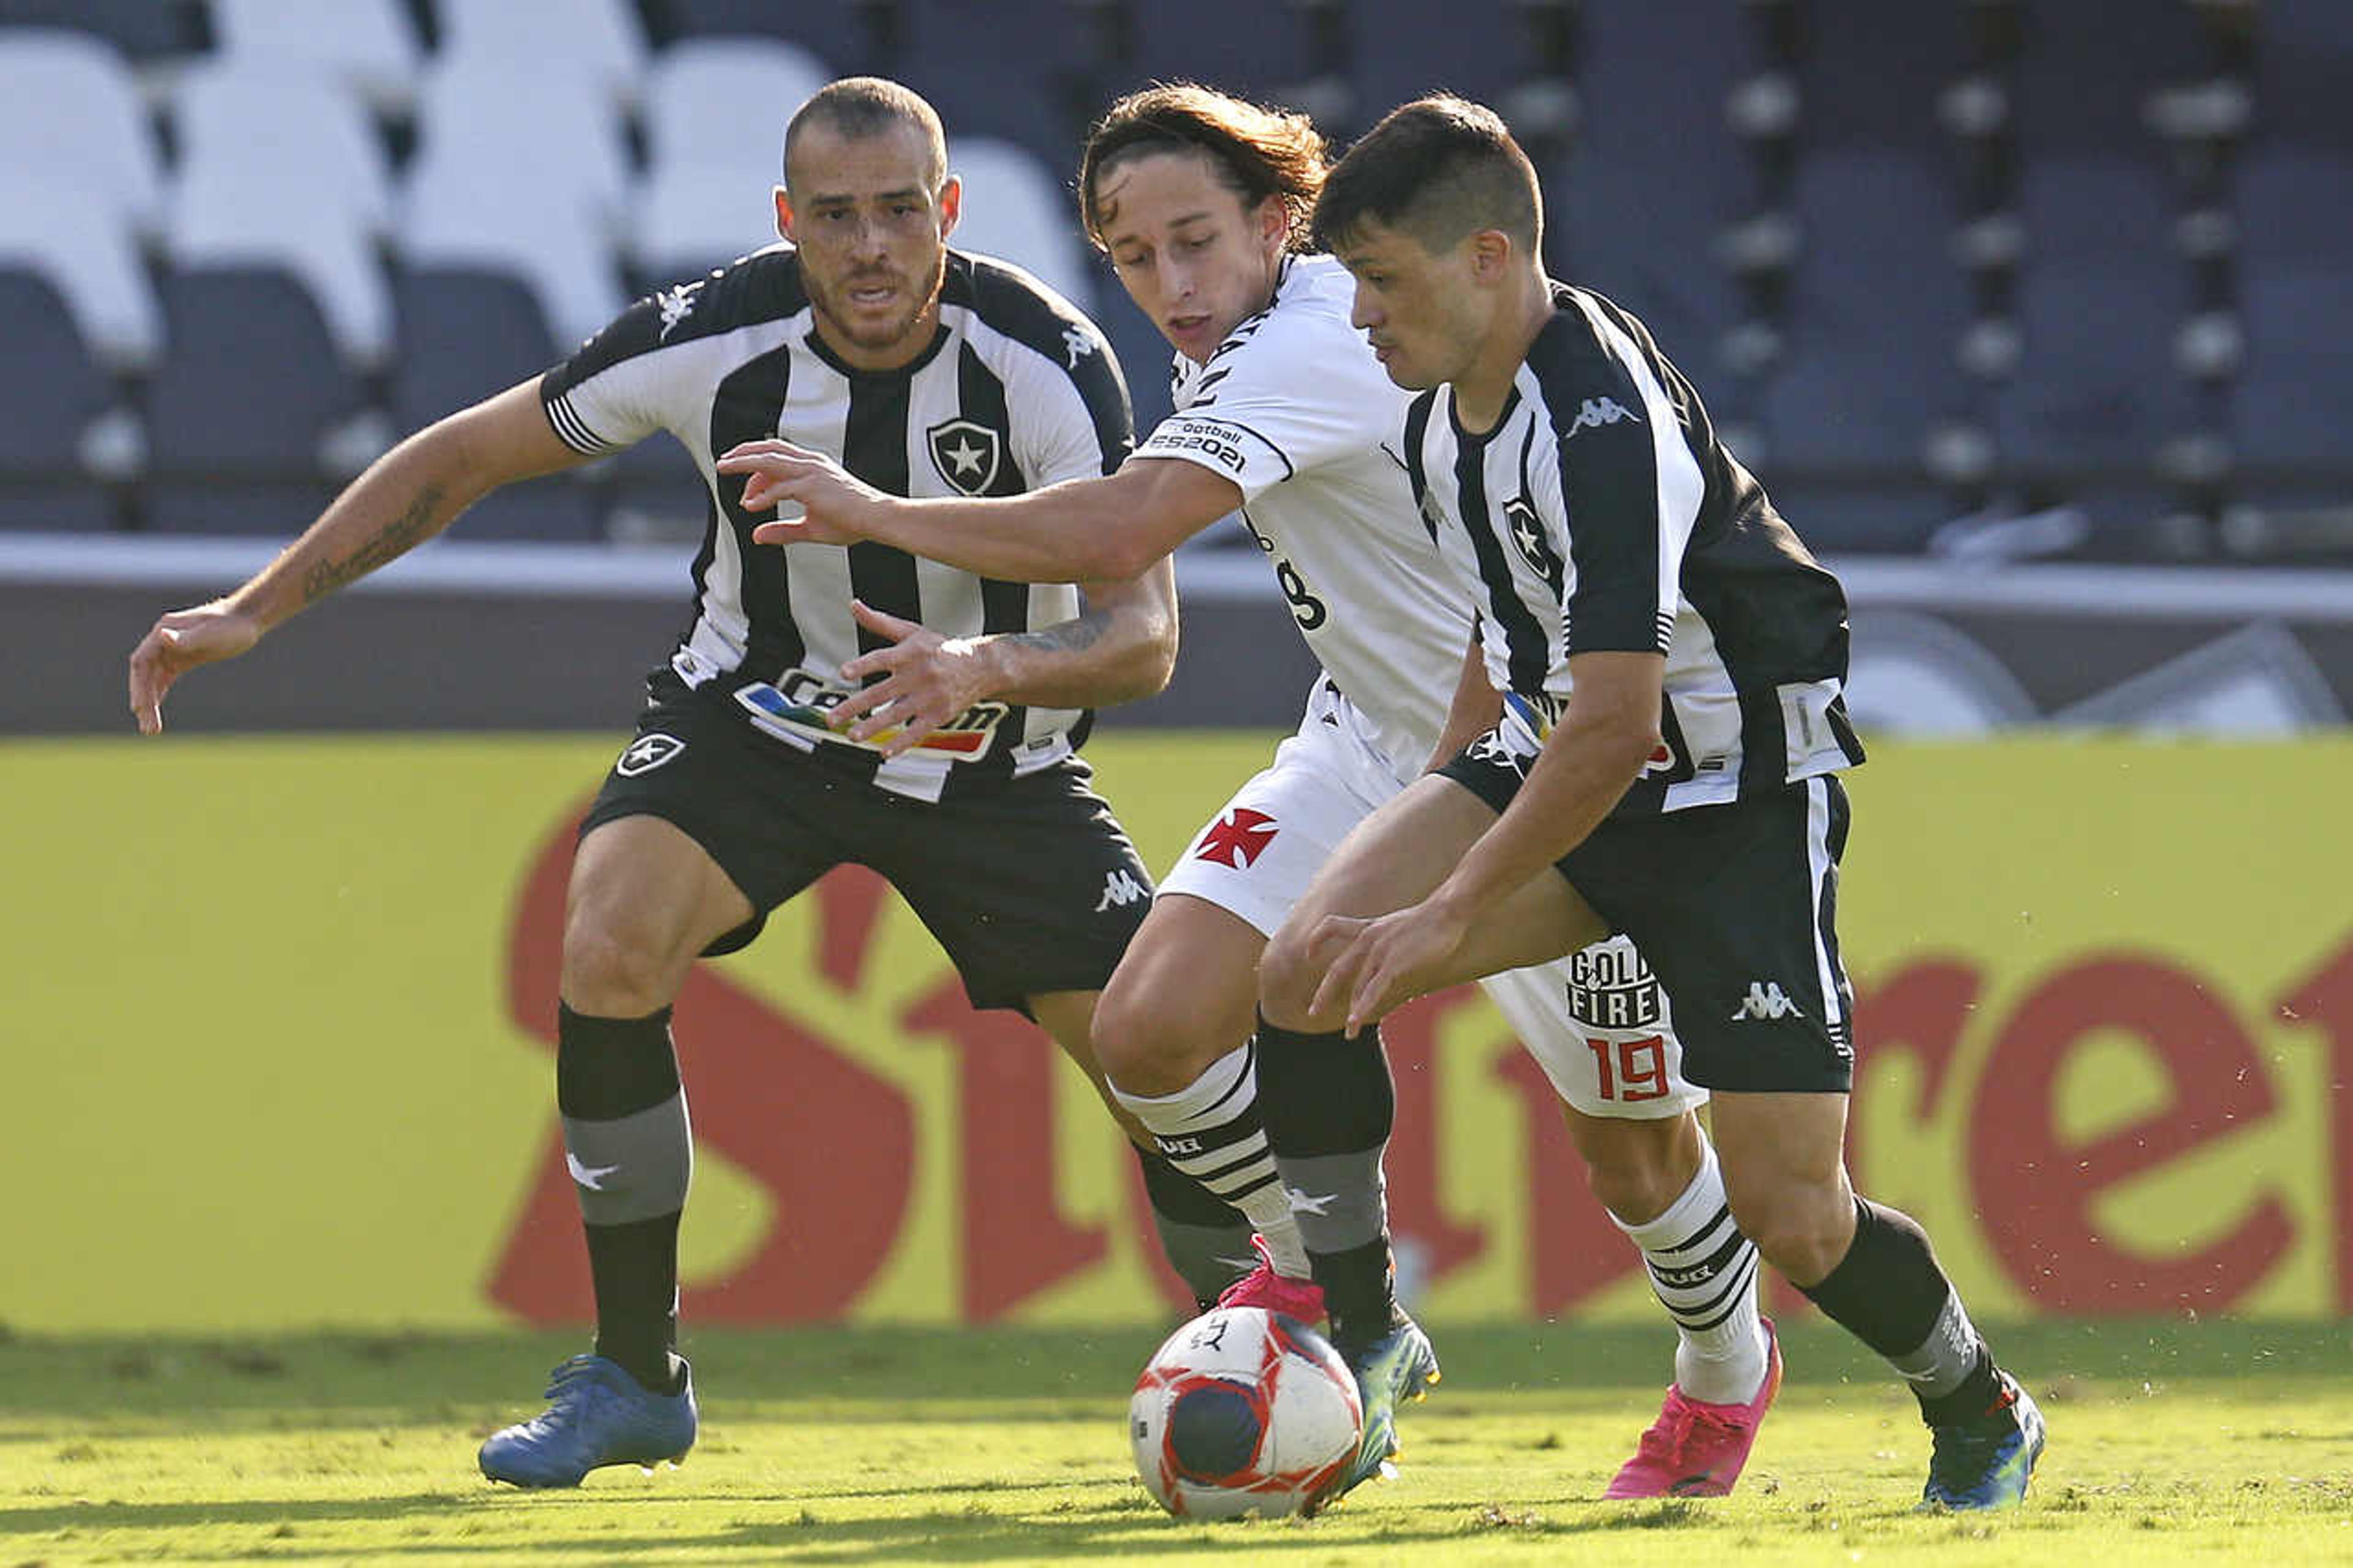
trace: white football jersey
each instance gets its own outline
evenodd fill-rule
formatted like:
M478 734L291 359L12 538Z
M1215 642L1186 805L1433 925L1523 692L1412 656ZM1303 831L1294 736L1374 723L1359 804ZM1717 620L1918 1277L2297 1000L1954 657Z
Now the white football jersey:
M1394 386L1350 321L1353 280L1331 257L1290 258L1268 308L1241 322L1203 365L1180 361L1172 413L1138 447L1137 456L1192 461L1233 481L1243 493L1242 517L1271 560L1295 621L1329 677L1374 726L1373 739L1406 781L1419 773L1437 742L1468 646L1473 615L1418 510L1397 443L1410 395Z

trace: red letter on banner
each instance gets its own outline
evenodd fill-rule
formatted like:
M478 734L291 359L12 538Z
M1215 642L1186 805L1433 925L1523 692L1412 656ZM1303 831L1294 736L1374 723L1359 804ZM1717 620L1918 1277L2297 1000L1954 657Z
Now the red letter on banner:
M2102 1232L2092 1212L2102 1193L2271 1116L2276 1103L2264 1066L2233 1016L2194 978L2162 962L2119 956L2088 960L2053 976L2019 1005L1989 1058L1969 1131L1971 1175L1989 1239L2013 1279L2043 1307L2059 1311L2113 1314L2168 1309L2225 1310L2262 1282L2293 1241L2293 1227L2281 1199L2268 1195L2227 1236L2193 1254L2150 1256L2131 1252ZM2175 1093L2166 1110L2078 1145L2063 1141L2056 1125L2055 1088L2067 1055L2087 1033L2112 1028L2137 1034L2164 1063Z

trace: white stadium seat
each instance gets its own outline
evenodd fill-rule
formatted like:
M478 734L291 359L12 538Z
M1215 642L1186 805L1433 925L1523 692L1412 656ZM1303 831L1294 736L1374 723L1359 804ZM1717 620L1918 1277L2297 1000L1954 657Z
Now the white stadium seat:
M372 241L389 223L391 200L385 154L354 97L299 62L237 60L193 67L175 90L174 103L182 155L171 198L166 248L175 264L185 266L274 266L292 274L309 289L345 363L362 369L382 364L391 346L389 292Z
M85 184L143 232L153 232L161 220L161 161L134 76L114 47L90 34L63 30L13 28L0 31L0 165L24 170L39 169Z
M363 93L371 102L390 110L405 109L414 98L421 58L420 45L403 0L306 0L298 7L280 0L210 0L210 14L218 58L237 63L291 63L322 72Z
M956 248L987 254L1017 264L1083 309L1092 294L1092 276L1072 194L1042 161L1016 144L983 139L963 139L950 142L950 170L963 182L962 217L949 243Z
M771 190L780 180L784 127L796 108L832 77L828 68L804 50L776 38L690 37L659 54L647 74L642 105L649 162L629 232L630 250L643 271L654 275L680 274L744 254L775 239Z
M752 182L778 183L785 126L796 109L834 76L828 66L807 51L780 39L754 37L701 37L680 40L657 56L644 76L643 111L649 163L714 163L744 169Z
M607 236L574 195L543 180L516 177L514 166L493 158L448 164L434 179L411 182L396 235L403 256L413 265L460 267L505 272L531 286L561 347L566 350L596 331L625 305Z
M437 0L443 59L482 63L516 75L554 67L563 71L584 67L596 86L611 100L634 103L649 51L632 0L538 0L533 5L514 0Z
M192 67L179 79L171 94L181 173L195 169L237 170L282 189L290 200L330 203L379 234L389 225L392 184L386 153L364 107L343 84L290 57L227 57Z
M407 174L412 190L447 179L470 185L486 165L508 184L544 186L577 203L608 233L619 226L630 183L628 156L619 119L582 67L550 61L526 68L483 59L445 57L426 75L419 91L417 153Z
M142 263L137 241L114 195L71 174L33 167L0 157L0 265L23 266L45 274L65 300L85 341L114 369L145 369L158 357L163 335L160 307Z

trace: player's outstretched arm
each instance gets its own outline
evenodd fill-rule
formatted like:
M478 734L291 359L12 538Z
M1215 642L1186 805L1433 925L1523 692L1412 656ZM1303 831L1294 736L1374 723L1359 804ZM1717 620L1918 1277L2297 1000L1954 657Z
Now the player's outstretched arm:
M1024 583L1103 582L1134 578L1192 536L1241 505L1242 492L1232 482L1188 461L1135 457L1108 477L1071 479L1017 496L970 500L910 500L886 495L849 475L829 458L778 439L742 443L717 459L719 473L746 476L743 509L753 512L787 504L800 509L800 517L762 524L753 531L756 543L844 543L868 539L985 576Z
M896 755L982 699L1058 709L1105 706L1151 696L1166 687L1177 647L1177 615L1172 568L1164 560L1134 580L1086 585L1086 609L1076 618L1033 631L952 639L853 600L853 614L862 626L892 640L844 664L848 680L885 678L859 690L832 711L831 721L857 740L873 742Z
M498 486L587 460L557 439L542 407L535 378L442 419L395 447L353 481L311 527L247 583L224 597L162 616L129 657L129 704L142 733L153 735L163 730L162 704L172 685L191 668L242 655L277 625L344 584L390 562L444 530L466 507Z
M1450 969L1454 955L1491 907L1582 843L1641 775L1659 740L1664 659L1657 653L1596 650L1569 658L1573 689L1563 715L1508 807L1467 850L1446 878L1420 902L1372 920L1328 916L1312 938L1317 952L1333 955L1311 1006L1317 1014L1346 1002L1345 1027L1353 1033L1403 1002L1463 976Z

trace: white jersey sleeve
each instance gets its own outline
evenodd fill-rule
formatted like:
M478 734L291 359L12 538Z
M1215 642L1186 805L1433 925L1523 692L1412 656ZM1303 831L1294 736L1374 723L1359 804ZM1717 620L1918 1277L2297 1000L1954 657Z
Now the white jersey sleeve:
M1354 287L1343 268L1318 259L1288 261L1274 305L1240 323L1198 373L1183 378L1176 390L1177 407L1138 448L1138 456L1188 460L1231 479L1250 502L1278 483L1335 460L1358 458L1387 429L1368 430L1368 415L1377 412L1384 428L1400 397L1359 335L1346 326L1346 295ZM1275 309L1300 291L1337 294L1338 310Z
M639 300L543 378L540 395L553 427L567 445L586 455L604 456L625 448L661 430L677 428L694 405L707 404L709 388L701 331L681 331L707 279L685 283Z

